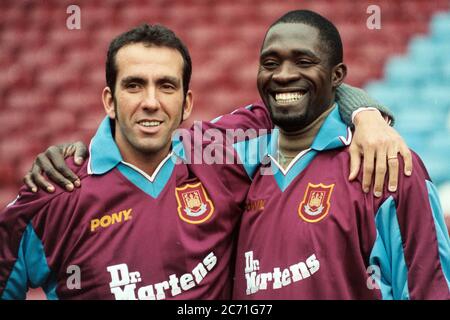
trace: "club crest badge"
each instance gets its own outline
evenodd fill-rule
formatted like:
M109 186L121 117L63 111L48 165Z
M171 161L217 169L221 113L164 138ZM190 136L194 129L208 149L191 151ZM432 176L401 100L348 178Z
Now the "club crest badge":
M333 192L334 184L328 185L321 184L316 185L308 182L308 186L303 199L299 206L298 210L300 217L304 220L308 222L317 222L321 220L328 214L330 207L330 200L332 192Z
M193 184L187 184L177 188L175 193L178 205L178 213L181 219L186 222L193 224L198 224L202 223L206 221L210 218L214 211L214 206L212 202L209 198L206 191L200 182Z

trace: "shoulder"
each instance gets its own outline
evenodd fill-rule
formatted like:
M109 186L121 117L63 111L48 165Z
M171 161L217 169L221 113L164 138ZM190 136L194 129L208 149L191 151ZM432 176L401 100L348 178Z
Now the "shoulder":
M204 121L200 122L196 122L193 128L197 128L198 131L200 125L203 130L212 128L221 130L230 129L261 129L259 128L268 129L273 127L268 111L264 104L260 101L257 101L240 107L229 113L220 116L208 122Z
M411 152L412 164L413 168L410 176L406 176L404 173L404 159L399 153L398 158L399 165L398 174L398 184L396 192L390 192L388 189L388 172L385 178L383 196L380 200L380 204L392 197L397 207L395 208L410 211L414 211L413 208L424 208L428 207L429 199L429 188L432 182L427 170L422 160L414 151L410 150Z
M35 193L30 191L26 185L22 185L19 191L17 198L4 209L5 213L12 212L19 214L28 216L28 218L31 218L44 207L48 206L51 202L56 201L64 194L70 195L71 193L59 186L53 183L55 190L52 194L40 189ZM87 169L88 161L85 161L80 167L73 162L73 158L69 158L65 162L71 170L82 180L86 179L88 176Z
M403 189L400 187L407 188L411 188L409 187L425 184L426 181L431 182L431 179L424 163L418 154L411 150L412 165L413 167L411 176L406 176L404 173L404 158L400 155L398 156L399 164L399 190Z

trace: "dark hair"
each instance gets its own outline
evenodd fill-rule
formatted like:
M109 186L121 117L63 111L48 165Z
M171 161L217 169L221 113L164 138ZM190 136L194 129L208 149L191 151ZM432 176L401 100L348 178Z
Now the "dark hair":
M143 43L147 45L153 45L163 47L167 47L175 49L182 55L184 63L182 76L184 96L185 98L189 87L192 70L192 64L190 55L188 50L184 43L177 37L173 31L161 25L155 25L143 24L118 36L110 43L107 55L106 66L106 82L114 97L115 86L117 75L117 66L115 60L116 55L119 49L129 44L138 43Z
M287 13L281 17L271 25L269 29L278 24L283 23L298 23L308 25L319 30L320 37L323 42L322 49L326 53L328 54L329 60L329 65L333 66L343 62L343 48L341 38L339 32L333 23L324 17L310 10L295 10Z

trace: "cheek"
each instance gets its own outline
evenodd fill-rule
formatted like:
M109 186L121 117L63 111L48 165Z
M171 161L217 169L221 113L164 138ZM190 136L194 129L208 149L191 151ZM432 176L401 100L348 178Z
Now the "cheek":
M130 121L137 110L136 104L132 104L128 101L117 101L117 103L115 109L116 117L119 121L124 122L128 122Z
M258 73L257 78L257 83L258 87L262 87L267 83L270 78L270 73L264 70L260 70Z
M313 83L316 92L320 92L320 95L323 95L323 93L327 92L331 84L331 79L327 76L329 75L318 74L320 75L315 74L315 76L311 79L313 79Z
M174 125L178 126L178 123L174 123L176 122L182 117L183 103L183 97L182 95L180 96L176 96L170 97L165 101L164 105L167 107L165 111L168 115L173 121Z

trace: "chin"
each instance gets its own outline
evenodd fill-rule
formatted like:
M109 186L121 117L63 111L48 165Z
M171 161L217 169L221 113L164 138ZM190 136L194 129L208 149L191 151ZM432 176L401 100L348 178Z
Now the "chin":
M304 117L277 117L272 119L273 123L277 126L285 131L296 131L302 129L306 126Z
M307 114L299 114L299 112L293 113L295 112L274 112L270 110L272 122L279 127L284 130L288 131L292 131L301 129L304 127L307 120Z
M142 140L134 143L134 147L139 153L149 155L157 153L164 149L164 145L165 146L163 142L155 141L142 141Z

